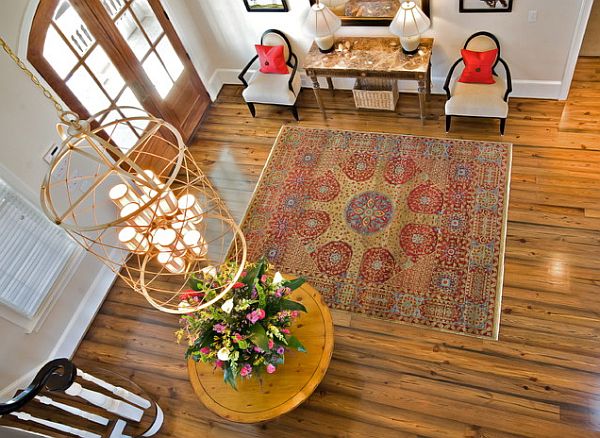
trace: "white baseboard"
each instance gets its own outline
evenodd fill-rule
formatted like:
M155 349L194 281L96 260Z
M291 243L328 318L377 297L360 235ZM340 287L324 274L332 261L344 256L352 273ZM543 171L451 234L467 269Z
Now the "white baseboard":
M58 358L72 358L78 346L94 318L116 278L116 274L110 270L108 266L103 265L94 279L91 283L79 305L66 327L53 350L52 350L47 359L33 367L14 382L8 386L0 390L0 400L5 400L11 397L19 389L25 388L33 379L41 367L51 360Z
M510 97L536 98L545 99L558 99L561 97L562 81L556 81L516 80L513 80L513 92ZM234 69L217 69L212 76L208 87L212 96L215 92L217 95L221 88L225 84L240 84L238 77L240 70ZM334 86L339 89L350 90L354 84L354 79L348 78L334 78ZM432 93L437 94L444 94L443 85L445 81L445 77L434 77L432 80ZM402 92L417 92L417 85L415 81L399 81L399 90ZM312 88L312 80L303 72L301 72L302 86L306 88ZM327 85L324 78L320 78L320 85L326 89ZM255 70L248 70L247 78L253 74Z

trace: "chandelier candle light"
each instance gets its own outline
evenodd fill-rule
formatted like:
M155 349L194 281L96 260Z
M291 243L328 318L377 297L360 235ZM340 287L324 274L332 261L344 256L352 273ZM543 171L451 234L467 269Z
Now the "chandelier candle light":
M54 105L60 120L56 128L62 141L41 186L41 206L45 214L74 238L79 244L106 264L136 291L144 295L151 305L164 312L181 314L197 311L213 304L230 291L243 271L246 260L246 243L241 230L183 142L180 134L172 125L138 108L126 107L111 108L81 120L77 114L64 110L62 106L14 53L1 37L0 45L21 69ZM190 306L180 307L180 297L197 274L210 273L225 262L234 263L237 268L228 278L216 283ZM119 133L132 130L138 139L132 147L120 146ZM115 113L122 114L123 118L113 118Z

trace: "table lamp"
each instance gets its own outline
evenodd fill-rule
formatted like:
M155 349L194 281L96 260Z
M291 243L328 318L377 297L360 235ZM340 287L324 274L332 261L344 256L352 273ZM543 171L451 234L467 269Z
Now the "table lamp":
M389 28L392 33L399 36L401 45L403 49L404 53L411 54L417 53L421 38L421 33L425 32L430 26L430 20L414 1L404 1L401 5L396 15L392 21Z
M332 52L334 45L334 34L341 26L341 19L328 8L324 4L317 0L311 7L303 25L304 32L314 37L316 43L322 53Z

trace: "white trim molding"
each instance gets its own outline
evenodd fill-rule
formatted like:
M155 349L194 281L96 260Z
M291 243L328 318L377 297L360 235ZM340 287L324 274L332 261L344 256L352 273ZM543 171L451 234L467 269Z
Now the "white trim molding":
M536 98L543 99L559 99L561 95L561 91L563 87L563 83L559 81L542 81L513 79L513 92L510 97ZM233 69L218 69L213 73L210 82L212 92L218 93L223 85L228 84L242 85L237 77L241 70ZM354 79L350 78L333 78L334 86L338 89L351 90L354 84ZM434 77L432 80L432 93L437 94L444 94L443 85L445 81L445 77ZM399 81L399 90L402 92L417 92L417 86L415 81ZM312 88L312 80L303 72L301 72L302 84L303 88ZM319 77L322 88L327 88L325 78ZM246 76L251 76L255 70L249 70Z

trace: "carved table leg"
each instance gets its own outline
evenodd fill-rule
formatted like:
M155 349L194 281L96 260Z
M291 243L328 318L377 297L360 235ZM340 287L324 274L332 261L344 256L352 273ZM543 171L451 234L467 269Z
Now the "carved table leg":
M333 95L335 90L332 79L331 77L326 77L327 82L329 90L330 90Z
M431 99L432 76L432 74L431 61L428 66L427 77L427 91L426 89L427 95L427 101L429 102Z
M420 117L423 124L425 117L426 106L427 94L427 86L426 82L427 82L425 77L420 77L418 80L418 89L419 99L420 113Z
M310 76L312 80L316 100L324 118L326 118L326 114L325 110L320 94L320 85L318 81L318 77L314 74Z

